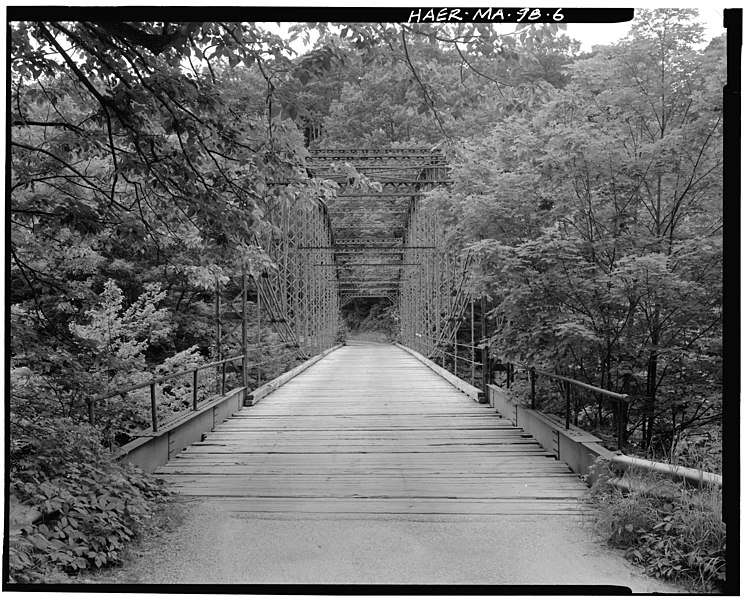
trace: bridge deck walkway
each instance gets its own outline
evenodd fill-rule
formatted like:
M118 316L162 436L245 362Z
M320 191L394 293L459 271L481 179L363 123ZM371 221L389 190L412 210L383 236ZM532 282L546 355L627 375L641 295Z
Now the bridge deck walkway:
M246 407L156 472L185 496L211 497L232 512L247 513L417 514L421 515L454 514L564 514L582 511L577 499L587 489L567 467L541 448L534 439L484 405L477 404L410 355L392 345L363 344L343 346L265 398L256 406Z

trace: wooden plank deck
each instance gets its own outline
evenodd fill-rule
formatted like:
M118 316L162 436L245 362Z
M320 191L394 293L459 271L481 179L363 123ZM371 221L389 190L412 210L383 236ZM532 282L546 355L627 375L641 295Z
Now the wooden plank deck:
M337 350L253 406L244 409L156 472L181 494L219 499L232 511L253 513L448 514L564 514L582 511L577 499L587 488L567 467L542 449L534 439L484 405L478 404L405 352L391 345L362 344L346 346Z

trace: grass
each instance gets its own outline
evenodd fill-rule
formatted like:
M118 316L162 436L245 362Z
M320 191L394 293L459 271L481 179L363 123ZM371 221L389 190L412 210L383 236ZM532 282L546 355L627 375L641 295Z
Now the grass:
M721 591L726 579L725 553L726 549L726 529L722 519L722 492L717 486L708 486L698 489L671 482L662 475L641 470L627 471L628 475L644 490L628 492L619 491L611 482L616 475L605 460L593 466L598 479L591 489L587 500L595 511L594 528L596 533L611 546L622 549L629 560L642 566L649 575L678 583L697 592L711 593ZM653 491L662 487L671 494L666 497L658 497Z

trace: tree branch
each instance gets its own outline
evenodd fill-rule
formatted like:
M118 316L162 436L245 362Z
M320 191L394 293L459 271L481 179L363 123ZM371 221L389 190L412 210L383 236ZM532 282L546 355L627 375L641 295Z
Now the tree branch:
M449 141L454 142L450 136L446 131L443 122L442 122L432 99L425 85L421 80L417 71L412 63L408 50L404 29L402 27L401 34L406 61L412 73L416 79L424 94L425 99L428 103L438 123L439 128L443 134Z

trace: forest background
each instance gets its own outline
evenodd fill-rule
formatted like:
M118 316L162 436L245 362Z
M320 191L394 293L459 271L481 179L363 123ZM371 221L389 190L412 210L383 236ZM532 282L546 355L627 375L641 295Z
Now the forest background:
M726 81L726 39L721 35L705 43L695 9L638 10L627 37L587 52L555 26L520 25L508 35L488 25L298 23L282 37L255 23L12 22L10 29L10 238L9 242L10 486L20 499L48 499L66 464L90 465L149 425L148 389L108 401L95 430L86 425L86 400L100 392L214 361L213 297L215 280L227 285L245 269L256 277L271 264L255 240L266 231L269 202L305 202L334 192L327 183L308 178L304 167L310 149L344 147L441 147L452 165L453 187L431 193L426 202L446 226L451 247L473 254L473 294L488 296L493 330L487 342L503 359L532 364L629 395L627 450L654 457L669 457L704 448L704 468L721 472L722 370L723 85ZM158 387L159 410L171 414L188 407L191 391L186 381ZM601 433L609 421L609 409L599 401L585 403L580 424ZM375 305L367 325L395 335L396 311L383 303ZM277 350L265 375L279 374L294 363ZM317 39L309 52L295 57L291 42L311 38ZM298 184L272 187L271 180L291 176ZM216 386L208 376L198 393L206 397ZM270 347L278 338L265 327L262 340Z

